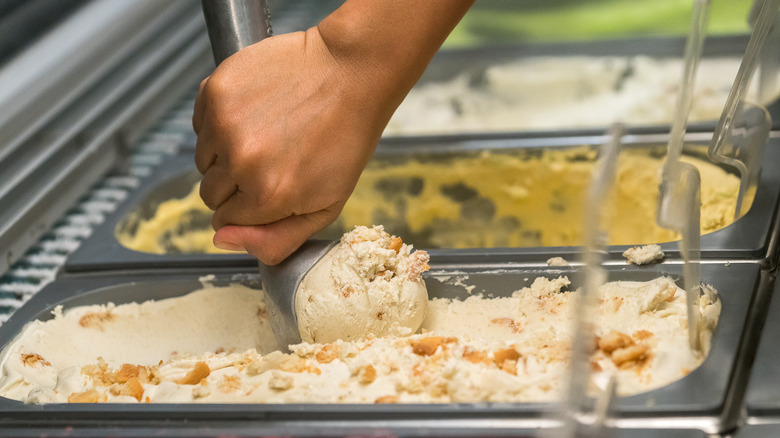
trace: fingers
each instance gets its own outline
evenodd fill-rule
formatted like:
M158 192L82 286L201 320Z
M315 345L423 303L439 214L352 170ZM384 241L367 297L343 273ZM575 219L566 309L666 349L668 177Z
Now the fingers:
M290 217L270 224L257 226L238 226L230 225L219 229L214 236L214 245L221 249L232 250L244 250L264 263L270 265L275 265L281 262L298 248L313 234L333 222L337 216L340 209L329 209L306 215Z
M261 197L262 201L239 189L216 208L212 220L212 226L216 230L228 225L261 225L270 224L295 215L305 213L302 209L296 208L296 203L302 198L298 195L291 193L283 195L279 193Z
M200 195L206 206L212 210L216 210L238 190L238 186L230 178L227 170L225 166L215 162L209 166L203 177L200 187Z

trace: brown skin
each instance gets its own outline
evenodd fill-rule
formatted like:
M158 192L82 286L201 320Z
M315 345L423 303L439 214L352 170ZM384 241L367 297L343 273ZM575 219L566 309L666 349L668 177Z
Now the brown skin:
M306 31L271 37L244 49L223 61L208 79L202 82L195 104L193 127L198 136L195 158L197 168L203 175L200 193L207 206L215 211L212 223L215 230L214 245L220 248L248 252L267 264L277 264L299 247L305 240L334 221L348 199L392 114L419 78L435 52L471 5L474 0L348 0L317 26Z

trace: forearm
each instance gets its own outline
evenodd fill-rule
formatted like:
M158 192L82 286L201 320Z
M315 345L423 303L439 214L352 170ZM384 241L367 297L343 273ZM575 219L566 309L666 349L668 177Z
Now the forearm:
M321 22L317 29L329 51L336 61L352 70L352 78L359 87L369 89L377 103L389 106L388 118L417 81L438 49L475 0L347 0L341 7Z

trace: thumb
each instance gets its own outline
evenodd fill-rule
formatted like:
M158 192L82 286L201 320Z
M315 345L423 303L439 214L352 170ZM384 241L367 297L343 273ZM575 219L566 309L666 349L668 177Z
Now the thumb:
M339 211L322 210L315 213L297 216L292 216L269 224L248 226L226 225L219 229L214 235L213 242L215 246L222 249L238 251L244 250L267 265L277 265L297 249L312 235L334 221Z

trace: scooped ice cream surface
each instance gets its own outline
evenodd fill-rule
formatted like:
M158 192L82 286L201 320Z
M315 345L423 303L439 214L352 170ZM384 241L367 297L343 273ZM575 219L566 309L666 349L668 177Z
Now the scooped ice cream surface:
M428 269L429 255L424 251L412 251L412 247L403 243L401 239L385 232L382 226L357 226L341 238L340 242L319 261L304 278L298 289L295 303L299 330L303 341L320 343L364 338L369 335L379 336L410 335L420 327L424 319L428 300L427 289L420 275Z
M59 310L52 320L31 322L0 354L0 397L34 403L118 402L123 403L371 403L543 402L559 399L569 364L570 341L578 292L571 289L568 277L540 277L513 293L492 298L477 293L462 300L440 297L430 299L425 320L417 334L325 343L292 345L288 354L275 350L262 292L239 285L206 288L184 296L139 304L97 305ZM704 361L722 306L716 294L707 288L699 303L703 352L692 352L688 346L685 292L669 278L659 277L649 281L624 281L602 284L595 328L598 344L590 359L596 376L616 373L618 396L632 395L667 385L691 372ZM181 307L181 314L202 316L197 318L170 318ZM433 281L449 282L443 277L434 277Z

